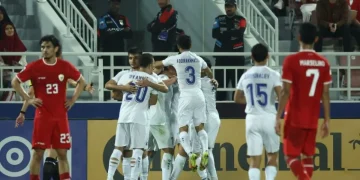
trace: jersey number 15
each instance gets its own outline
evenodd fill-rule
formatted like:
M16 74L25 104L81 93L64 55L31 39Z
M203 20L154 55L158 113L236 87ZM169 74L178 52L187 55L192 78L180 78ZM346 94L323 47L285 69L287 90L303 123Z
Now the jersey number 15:
M259 84L248 84L246 88L250 93L251 103L252 106L256 105L255 104L255 95L256 97L256 102L261 106L266 106L268 103L268 93L267 95L266 91L263 91L264 87L265 89L267 88L267 84L261 83L257 83ZM254 85L256 89L254 90Z

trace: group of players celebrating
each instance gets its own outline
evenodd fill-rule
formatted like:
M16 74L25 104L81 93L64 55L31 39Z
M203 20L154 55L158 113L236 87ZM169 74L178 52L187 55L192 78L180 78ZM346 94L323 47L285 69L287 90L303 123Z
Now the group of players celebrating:
M137 48L131 49L128 54L131 69L120 72L105 84L105 88L112 91L112 98L122 101L116 131L115 147L109 161L107 180L112 180L115 172L122 161L124 180L147 179L152 158L158 149L163 151L161 167L163 180L177 180L188 158L190 168L198 173L202 180L218 180L212 151L220 125L219 115L216 109L215 95L218 82L213 79L210 61L202 58L191 52L191 37L182 34L177 41L180 54L155 62L151 54L143 53ZM321 138L329 135L330 110L329 87L332 80L329 62L312 50L317 38L317 29L313 24L305 23L300 27L299 40L301 51L289 56L284 60L282 79L279 73L266 66L269 56L267 48L259 43L252 48L252 58L254 65L242 75L236 89L234 99L235 103L246 104L246 130L247 153L250 157L249 180L260 180L260 164L264 146L268 159L265 175L267 180L274 180L277 173L277 157L280 146L281 116L286 108L283 136L284 152L288 165L298 180L310 180L313 173L313 156L315 152L316 138L321 99L324 109L324 121L321 127ZM34 149L30 166L30 180L39 180L41 160L46 149L52 149L58 161L50 159L54 166L43 166L50 169L54 179L70 180L69 168L66 153L71 146L71 138L68 122L67 111L72 107L82 91L87 87L79 71L68 62L57 57L60 51L60 42L53 36L44 36L40 42L43 58L27 65L12 81L13 89L23 97L24 104L16 121L16 127L23 124L26 110L29 105L36 106L32 144ZM66 87L69 80L74 81L76 88L71 100L66 100ZM25 92L20 83L32 81L32 96ZM174 151L177 145L178 153L174 161ZM280 102L276 111L275 99ZM44 179L52 178L44 174ZM58 170L54 167L58 162Z

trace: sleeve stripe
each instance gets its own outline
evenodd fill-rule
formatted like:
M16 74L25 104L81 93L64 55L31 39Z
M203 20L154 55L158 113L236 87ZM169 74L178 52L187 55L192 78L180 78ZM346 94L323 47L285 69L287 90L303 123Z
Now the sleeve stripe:
M324 82L324 85L331 84L332 82L333 81L331 81Z
M283 82L292 83L292 81L287 79L282 79Z
M17 74L16 77L21 83L24 83L18 76Z

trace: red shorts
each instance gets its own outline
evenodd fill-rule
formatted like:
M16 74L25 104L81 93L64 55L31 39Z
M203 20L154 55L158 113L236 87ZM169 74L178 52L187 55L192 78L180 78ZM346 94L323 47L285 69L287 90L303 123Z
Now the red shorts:
M302 128L294 127L289 124L285 124L284 129L284 135L283 142L284 154L287 156L292 156L297 157L303 154L307 156L312 156L315 154L316 148L316 141L317 129L306 129Z
M71 139L69 126L68 121L67 119L62 119L41 117L37 117L34 121L34 126L32 140L32 145L33 149L47 149L51 148L56 149L70 149L71 147Z

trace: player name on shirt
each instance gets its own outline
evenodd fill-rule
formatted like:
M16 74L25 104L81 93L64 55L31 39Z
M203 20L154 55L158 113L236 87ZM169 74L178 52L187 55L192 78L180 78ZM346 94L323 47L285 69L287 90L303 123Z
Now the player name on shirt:
M325 65L325 61L321 60L320 61L318 60L301 60L299 62L301 67L302 66L320 66L325 67L326 63Z
M129 74L129 78L131 79L138 80L142 80L147 78L148 77L142 76L137 75Z
M177 59L177 63L195 63L200 61L197 59Z
M251 74L246 74L244 77L244 79L250 79L248 78L259 79L268 79L270 78L270 74L262 73L253 73Z

